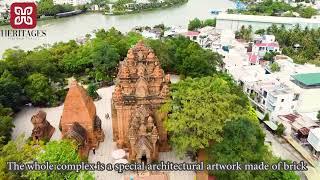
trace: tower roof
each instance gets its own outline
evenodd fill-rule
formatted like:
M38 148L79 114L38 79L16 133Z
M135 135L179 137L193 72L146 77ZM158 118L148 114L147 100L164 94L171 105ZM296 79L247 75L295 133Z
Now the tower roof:
M70 85L70 87L65 100L64 105L63 113L61 119L61 123L64 124L71 124L75 122L78 122L83 125L86 124L90 124L92 127L96 114L96 108L91 97L88 96L86 90L75 81Z

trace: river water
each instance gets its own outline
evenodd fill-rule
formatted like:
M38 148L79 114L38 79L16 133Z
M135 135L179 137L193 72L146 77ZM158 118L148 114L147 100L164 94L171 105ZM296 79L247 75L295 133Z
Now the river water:
M212 18L214 17L210 13L211 10L225 10L229 8L234 8L235 6L234 2L227 0L189 0L189 2L181 6L164 9L162 9L135 14L116 16L107 16L100 13L89 13L71 17L44 21L39 21L36 29L42 30L46 30L47 34L45 38L16 40L0 37L0 55L8 48L18 47L25 50L29 50L34 48L43 44L51 44L60 41L66 41L82 37L86 34L91 33L95 30L103 28L107 29L114 27L122 32L126 32L137 26L151 26L162 23L168 26L181 26L186 27L190 19L197 17L201 19ZM0 29L11 29L11 26L0 26Z

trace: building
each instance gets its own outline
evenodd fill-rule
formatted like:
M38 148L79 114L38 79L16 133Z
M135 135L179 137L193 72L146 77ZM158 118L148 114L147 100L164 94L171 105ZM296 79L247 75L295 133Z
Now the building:
M267 52L270 53L274 52L275 53L280 53L280 47L278 42L276 42L275 37L274 35L264 35L262 36L256 36L255 35L253 44L251 44L250 48L250 52L248 53L249 59L250 64L253 65L261 64L261 60L265 60L263 58Z
M188 38L192 41L197 42L198 41L198 37L200 33L201 32L195 31L188 31L188 32L181 34L184 36Z
M318 157L319 159L320 153L320 128L314 128L316 129L311 129L308 136L307 140L313 148L313 152L314 156Z
M54 0L54 4L70 4L74 6L83 5L91 3L91 0Z
M66 97L64 104L63 113L61 117L59 127L62 132L63 138L73 139L77 142L79 153L82 157L87 157L90 150L94 148L98 148L100 142L104 141L104 133L101 128L101 120L96 114L96 108L91 97L88 96L86 90L75 81L70 85L70 87Z
M305 18L289 17L285 17L265 16L249 15L231 14L227 14L221 13L216 17L217 21L216 28L219 29L229 29L233 31L238 31L243 26L247 27L251 24L253 31L260 29L265 29L269 27L273 24L278 25L283 25L287 28L292 28L298 24L299 24L301 28L306 28L304 27L313 28L319 28L320 26L320 19L309 19Z
M198 36L197 41L200 46L205 49L209 49L215 51L216 51L219 49L221 49L221 33L216 30L215 27L207 26L200 29L199 30L200 34Z
M150 30L146 30L146 29L141 32L141 35L146 38L155 39L153 40L158 39L160 39L162 33L161 29L154 28Z
M296 136L299 140L303 141L307 141L306 140L310 131L310 129L319 128L319 124L318 126L319 121L315 121L306 116L296 113L291 113L289 114L279 115L277 121L285 126L285 134L289 135L294 134L296 134Z
M167 151L170 150L167 140L167 133L163 125L163 120L165 115L157 111L160 106L164 103L169 94L169 89L170 79L169 75L165 75L153 50L145 46L143 42L139 42L136 46L129 50L126 58L120 63L116 86L112 98L112 115L113 139L117 144L118 148L122 148L129 152L129 161L144 162L149 163L158 159L159 152Z
M43 140L50 140L55 130L55 129L46 119L46 113L43 111L39 111L37 114L32 116L31 121L34 127L32 131L32 138L34 141Z
M189 31L188 30L182 27L173 27L169 28L170 29L164 31L164 35L162 36L167 37L174 37L185 33Z
M291 76L292 77L288 83L290 83L296 91L299 100L298 103L297 111L300 112L316 112L320 110L320 103L316 100L320 98L320 71L316 72L318 73L298 73Z
M239 64L239 66L226 66L226 69L242 87L244 92L248 94L249 98L255 106L259 117L261 120L263 118L264 114L269 113L272 119L276 119L278 115L288 114L296 112L304 115L308 115L311 119L315 119L309 116L314 114L320 110L320 104L314 99L320 99L320 90L319 86L320 72L320 68L314 66L309 64L299 65L292 62L292 59L280 59L276 58L276 62L279 64L281 71L272 73L268 72L268 67L263 67L260 65L254 65L250 66L243 64Z

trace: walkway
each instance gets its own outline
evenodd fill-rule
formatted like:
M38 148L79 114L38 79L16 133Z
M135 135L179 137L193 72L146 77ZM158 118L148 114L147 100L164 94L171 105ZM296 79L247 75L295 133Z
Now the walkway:
M307 175L308 180L319 180L320 178L320 168L317 162L318 161L315 161L307 150L305 149L297 142L290 136L283 136L284 139L298 152L302 155L304 159L308 161L308 163L312 165L313 166L308 166L308 171L305 172L306 177Z
M106 164L109 163L115 163L111 156L112 152L117 149L115 144L112 140L112 119L105 120L105 114L109 113L111 116L111 99L114 86L113 87L99 89L98 94L103 98L95 103L97 110L97 114L102 121L102 127L104 131L105 135L105 140L100 145L97 149L95 156L91 151L89 157L89 162L95 162L99 161ZM134 172L126 172L122 174L112 171L96 171L95 174L97 180L123 180L125 175L131 174ZM168 172L171 180L194 180L195 172ZM191 162L186 159L178 159L174 152L168 152L166 153L160 153L159 161L169 161L178 163L187 162Z

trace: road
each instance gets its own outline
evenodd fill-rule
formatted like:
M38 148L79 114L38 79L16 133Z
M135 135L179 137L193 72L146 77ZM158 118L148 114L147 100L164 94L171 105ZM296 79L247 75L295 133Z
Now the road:
M263 127L262 127L266 135L265 140L268 144L270 141L271 145L271 150L273 154L274 155L283 159L299 162L302 161L308 162L304 160L304 159L294 148L283 139L275 136ZM307 179L303 172L299 171L300 172L297 172L301 179L301 180L305 180ZM310 164L307 165L310 166Z

